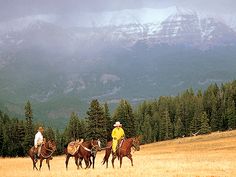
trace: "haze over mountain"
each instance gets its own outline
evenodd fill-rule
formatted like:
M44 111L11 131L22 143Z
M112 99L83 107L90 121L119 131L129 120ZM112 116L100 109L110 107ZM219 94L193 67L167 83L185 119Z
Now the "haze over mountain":
M34 105L36 119L42 118L51 121L57 120L58 124L65 121L73 110L84 116L88 102L94 98L111 103L117 103L120 98L125 98L134 103L147 99L153 99L162 95L174 95L190 87L196 89L205 88L211 83L220 83L235 79L236 57L236 15L222 10L218 14L212 10L207 11L183 6L176 0L173 7L163 3L161 8L140 5L116 8L101 8L93 11L79 8L80 12L74 9L69 13L63 13L52 8L51 13L48 9L43 8L27 13L15 13L20 15L10 15L0 22L0 100L2 108L14 113L23 115L23 105L29 99ZM58 7L63 4L59 3Z

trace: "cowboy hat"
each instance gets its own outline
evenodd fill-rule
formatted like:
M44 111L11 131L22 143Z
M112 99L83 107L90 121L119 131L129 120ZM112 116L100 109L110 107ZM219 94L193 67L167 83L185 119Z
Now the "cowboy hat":
M39 127L38 130L38 131L42 132L40 131L44 131L44 128L43 127Z
M113 126L115 127L119 126L123 126L122 125L118 120Z

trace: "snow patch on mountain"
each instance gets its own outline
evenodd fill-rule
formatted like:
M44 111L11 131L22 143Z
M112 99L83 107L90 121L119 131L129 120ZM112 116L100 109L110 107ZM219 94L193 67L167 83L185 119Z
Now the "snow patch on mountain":
M115 86L112 90L110 90L105 93L101 95L91 97L93 98L91 99L103 99L107 97L112 96L118 93L121 89L120 85L119 87Z
M109 82L113 82L118 81L121 79L117 76L112 74L103 74L100 78L100 82L104 83L102 84L107 84Z
M36 25L38 21L40 23L41 21L49 23L55 23L57 18L57 15L51 14L37 14L39 15L34 15L17 18L9 21L6 21L0 22L0 34L5 33L11 32L15 32L23 30L28 28L32 25Z
M44 91L44 92L38 94L36 93L30 96L30 98L36 100L40 102L47 102L51 96L55 93L55 90L49 90L48 92Z
M88 13L78 14L77 19L76 26L85 27L92 27L113 26L117 26L131 24L141 24L154 23L159 24L163 21L169 16L177 11L176 7L167 7L169 8L161 9L144 8L138 9L127 9L116 11L110 11L98 13Z

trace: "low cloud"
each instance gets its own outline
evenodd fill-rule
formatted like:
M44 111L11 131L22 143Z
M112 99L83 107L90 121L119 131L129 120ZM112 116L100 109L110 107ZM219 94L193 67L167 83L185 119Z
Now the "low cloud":
M66 15L71 13L74 14L86 12L112 11L117 10L127 9L148 8L164 8L172 6L179 6L187 8L191 8L200 11L205 11L218 14L220 13L231 14L236 14L236 0L137 0L117 0L113 1L109 0L66 0L39 0L41 1L33 0L0 0L0 20L5 20L21 16L50 13L51 14L55 13L56 14Z

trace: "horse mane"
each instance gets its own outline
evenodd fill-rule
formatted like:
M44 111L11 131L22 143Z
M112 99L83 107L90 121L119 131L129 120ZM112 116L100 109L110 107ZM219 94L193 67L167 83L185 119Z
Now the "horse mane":
M87 145L88 146L93 144L91 143L95 143L93 142L97 140L91 139L91 140L87 140L82 143L82 145Z

